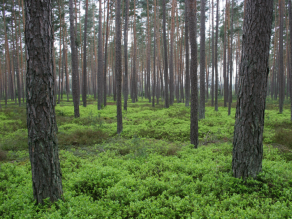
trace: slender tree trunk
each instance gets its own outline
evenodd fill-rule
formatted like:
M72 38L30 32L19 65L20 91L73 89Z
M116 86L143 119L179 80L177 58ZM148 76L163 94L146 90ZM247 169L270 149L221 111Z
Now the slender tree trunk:
M150 55L151 53L151 43L150 34L151 36L150 24L149 7L149 1L147 0L147 91L149 102L150 104L151 102L151 95L150 86L150 82L151 66L150 67L151 59ZM134 34L136 34L135 32Z
M27 116L28 138L29 151L32 174L32 184L34 197L39 205L44 203L44 199L49 198L52 203L63 197L62 184L62 177L59 160L57 140L57 127L54 104L54 90L53 59L52 14L52 5L51 0L43 0L42 2L34 0L25 0L26 23L25 36L27 48L27 89L26 97L27 103Z
M217 0L216 18L216 26L215 43L215 52L214 56L215 74L215 111L218 111L218 80L218 37L219 19L219 0Z
M230 34L231 40L229 60L230 68L230 76L229 80L230 78L229 87L229 98L228 115L232 114L231 113L231 109L232 97L232 78L233 68L232 53L233 37L233 14L234 0L230 0L232 1L231 12L231 27Z
M269 51L273 13L273 0L247 0L246 5L246 11L244 19L243 30L242 55L241 62L239 84L239 88L236 111L234 131L232 168L234 177L246 179L249 177L255 178L262 169L263 147L263 138L264 118L267 89L267 81L269 70L268 65Z
M168 89L168 70L167 53L167 49L166 32L166 0L163 0L163 32L164 50L164 73L165 89L164 87L165 95L165 108L169 108L169 104Z
M15 39L14 58L14 63L15 69L17 80L17 90L18 98L19 108L21 105L21 93L22 93L20 77L19 66L19 55L18 40L17 29L16 24L17 26L16 19L14 5L14 0L12 0L13 4L13 13L15 28L15 35L14 39ZM14 43L14 40L13 41Z
M69 0L70 23L70 32L71 48L71 52L72 72L72 89L74 108L74 114L75 118L76 118L80 117L79 108L80 95L79 94L80 90L79 86L78 66L77 52L75 36L74 16L73 7L73 0Z
M212 1L212 30L211 28L212 34L212 71L211 92L211 106L214 106L214 73L215 69L214 64L215 66L214 60L215 56L214 51L214 4L213 0Z
M156 45L155 43L156 37L156 0L154 0L154 22L153 20L154 24L154 38L153 43L154 41L153 56L153 76L152 93L153 97L152 98L152 107L155 107L155 98L156 78L156 74L155 70L156 66L155 59L156 61L156 53L155 49Z
M121 66L122 68L121 57L121 27L120 16L121 0L116 0L116 19L115 23L116 35L116 45L115 49L116 49L115 55L116 59L116 73L117 93L117 133L119 134L121 133L123 128L122 119L122 108L121 95L122 71Z
M190 85L189 68L189 23L188 25L189 21L187 10L188 6L188 0L186 0L185 3L185 40L186 60L186 68L185 73L186 71L185 86L185 98L186 96L185 106L189 106L190 96Z
M196 43L197 29L196 30L197 23L196 0L187 0L188 2L188 9L189 29L190 33L191 53L191 73L190 71L191 77L191 120L190 131L190 135L191 145L192 143L196 149L198 146L198 97L197 76L197 41Z
M103 48L102 37L102 15L101 0L99 0L99 25L98 42L98 110L101 110L102 100L102 81L103 67L102 46Z
M82 95L83 107L86 107L87 105L87 60L86 62L87 54L87 46L86 48L87 42L87 29L88 11L88 0L86 0L85 3L85 12L84 29L84 44L83 49L84 47L83 64L83 72L82 76L83 76L82 80L83 84L82 89Z
M108 0L107 9L107 14L106 29L106 33L105 48L104 65L104 72L103 81L103 85L104 91L103 89L104 99L103 97L104 102L104 106L108 105L107 104L107 86L106 82L107 72L107 58L108 60L107 54L108 44L109 28L108 24L109 22L109 9L110 5L109 4L109 0Z
M201 19L200 38L200 96L199 115L199 119L204 119L205 117L205 0L201 0Z
M129 8L129 0L126 0L126 8L125 13L126 11L125 17L124 34L124 59L125 63L124 66L125 70L124 79L124 87L123 85L124 91L124 110L127 110L128 91L128 30ZM143 82L142 83L143 85Z
M226 40L227 32L227 27L226 29L227 23L227 15L226 10L225 8L225 13L224 30L224 35L223 52L223 72L224 88L224 107L227 107L227 81L226 64L226 44L227 38Z
M284 81L284 72L283 53L283 0L279 0L279 17L280 21L279 36L279 65L278 69L279 81L279 113L283 113L284 97L284 90L285 86Z
M290 66L289 79L290 87L289 85L290 89L289 88L290 95L290 102L291 116L290 120L292 121L292 33L291 35L292 31L292 7L291 0L289 0L289 21L290 37L290 52L289 50L290 54Z

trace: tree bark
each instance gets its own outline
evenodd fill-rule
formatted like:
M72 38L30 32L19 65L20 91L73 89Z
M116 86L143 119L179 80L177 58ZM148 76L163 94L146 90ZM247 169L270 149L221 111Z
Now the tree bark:
M167 53L167 49L166 32L166 0L163 0L163 31L164 55L164 72L165 90L165 108L169 108L169 104L168 89L168 68Z
M189 68L189 25L188 11L187 13L188 5L188 0L186 0L185 3L185 41L186 61L186 68L185 72L186 76L185 81L185 98L186 98L185 102L185 106L189 106L190 96L190 85Z
M231 25L230 36L231 40L230 51L229 60L230 68L229 66L230 71L230 75L229 80L230 78L229 87L229 98L228 115L232 114L231 113L231 109L232 97L232 78L233 68L232 53L233 37L233 14L234 0L230 0L232 1L231 12Z
M102 40L102 15L101 0L99 0L99 25L98 42L98 110L101 110L102 100L102 83L103 65L103 58L102 49L103 45Z
M290 96L290 102L291 116L290 120L292 121L292 33L291 35L292 31L292 7L291 0L289 0L289 21L290 37L290 52L289 50L290 54L290 69L289 76L290 90L289 88Z
M88 11L88 0L86 0L85 5L85 13L84 30L84 44L83 49L84 47L83 64L83 72L82 76L83 76L82 80L83 84L82 89L82 95L83 107L86 107L87 105L87 71L87 63L86 59L87 53L86 55L87 50L87 46L86 48L87 42L87 29Z
M214 61L215 56L214 51L214 4L213 0L212 1L212 30L211 28L212 34L212 71L211 88L211 106L214 106L214 73L215 69L214 64L215 66Z
M116 48L115 52L116 64L115 64L116 69L115 71L116 75L117 103L117 133L119 134L121 133L123 128L122 119L122 110L121 93L122 73L122 71L121 66L122 68L121 61L121 24L120 20L121 0L116 0L116 19L115 23L116 35Z
M188 9L189 29L190 33L191 53L191 86L191 120L190 131L190 135L191 145L192 143L196 149L198 146L198 101L197 68L197 44L196 40L197 32L196 26L197 26L196 2L196 0L187 0L188 2Z
M204 119L205 117L205 0L201 0L201 19L200 38L200 96L199 115L199 119Z
M31 167L32 171L33 191L34 197L38 204L43 204L44 199L49 198L51 202L55 202L63 196L62 185L62 177L59 160L57 140L57 126L55 114L54 99L54 88L53 57L52 12L51 0L43 0L42 2L35 0L25 0L25 6L26 20L25 39L27 47L27 74L26 87L27 113L28 141Z
M279 32L279 57L278 61L279 61L278 65L279 65L278 69L279 81L279 113L283 113L284 97L284 91L285 87L284 80L284 72L283 53L283 0L279 0L279 18L280 22L279 27L280 25Z
M78 63L77 52L75 36L74 14L73 9L73 0L69 0L70 23L70 31L71 49L71 53L72 73L72 89L74 108L74 117L76 118L80 117L79 108L79 102L80 94L79 96L80 91L79 82L78 77L79 79L78 70Z
M238 94L234 130L233 151L232 168L234 177L245 179L249 177L255 178L262 169L263 147L263 136L264 120L265 104L267 92L267 81L269 70L268 66L269 52L273 12L273 0L247 0L243 28L242 56L241 60L239 76L239 90Z

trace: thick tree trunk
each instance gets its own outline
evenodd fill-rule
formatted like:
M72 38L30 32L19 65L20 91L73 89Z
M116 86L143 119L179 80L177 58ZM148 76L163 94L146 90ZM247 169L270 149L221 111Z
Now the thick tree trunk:
M242 55L239 77L239 90L238 95L234 130L233 151L232 168L234 177L246 179L247 177L251 177L255 178L262 169L263 147L263 134L264 122L265 104L267 92L267 81L269 70L268 65L269 51L273 12L273 0L247 0L246 5L246 11L244 19L243 30Z
M150 23L149 8L149 4L148 0L147 1L147 91L149 102L150 104L151 102L151 98L150 81L151 67L150 62L151 64L151 59L150 55L151 53L151 41L150 34L151 36ZM136 34L135 32L134 34Z
M197 68L197 44L196 39L197 33L196 24L197 26L196 4L196 0L187 0L188 2L188 11L189 29L190 33L191 53L191 73L190 71L191 77L191 120L190 131L190 135L191 145L192 143L196 149L198 146L198 101Z
M80 117L79 108L79 103L80 93L78 69L78 61L76 44L75 35L74 17L73 8L73 0L69 0L70 23L70 31L71 49L71 53L72 73L72 89L74 108L74 114L75 118L76 118Z
M116 36L115 59L116 74L117 100L117 133L119 134L121 133L123 128L122 119L122 113L121 90L122 77L121 49L121 25L120 18L121 0L116 0L116 20L115 22Z
M52 7L51 0L43 0L42 2L35 0L26 0L25 4L26 22L25 39L27 47L27 76L26 85L27 115L28 137L29 150L32 173L33 189L34 197L38 203L43 204L44 199L49 198L51 202L56 201L61 198L63 194L62 187L62 177L59 160L57 140L57 126L55 114L54 97L53 55L52 18Z
M200 38L200 96L199 115L199 119L204 119L205 117L205 1L207 0L201 0L201 19Z

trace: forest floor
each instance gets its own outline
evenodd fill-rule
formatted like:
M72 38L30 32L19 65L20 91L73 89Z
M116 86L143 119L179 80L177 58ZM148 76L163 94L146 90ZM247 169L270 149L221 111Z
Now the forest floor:
M168 109L163 108L163 103L154 107L145 99L133 104L129 102L127 111L123 111L123 131L120 136L116 134L116 105L110 98L107 106L98 112L96 102L90 97L86 108L80 106L80 118L74 118L73 106L72 102L61 101L55 108L57 119L60 160L63 178L64 199L52 205L38 206L34 205L31 182L31 170L28 154L25 106L19 107L10 102L6 108L1 101L0 118L0 218L164 218L291 218L292 212L292 124L290 120L290 104L286 102L283 114L279 114L277 102L268 100L265 118L263 171L256 179L240 180L232 177L231 163L235 108L235 99L232 105L231 117L227 115L227 108L223 107L222 99L219 103L219 111L215 112L209 101L206 106L206 119L199 121L199 148L194 150L189 141L190 125L190 107L185 107L183 103L176 103Z

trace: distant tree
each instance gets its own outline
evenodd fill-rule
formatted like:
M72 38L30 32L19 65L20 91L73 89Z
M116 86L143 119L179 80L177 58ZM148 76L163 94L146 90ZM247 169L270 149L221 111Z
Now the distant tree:
M200 37L200 96L199 115L199 119L204 119L205 117L205 1L207 0L201 0L201 18Z
M190 33L191 55L191 65L190 70L191 78L191 116L190 135L191 145L192 143L196 149L198 146L198 101L197 68L197 43L196 41L197 31L196 27L197 23L196 4L196 0L187 0L188 9L189 29Z
M44 204L44 199L49 198L51 202L55 202L63 196L62 183L62 177L59 160L57 140L57 127L54 103L54 85L53 62L53 56L52 17L52 5L51 0L45 0L41 1L35 0L25 0L25 6L26 20L25 39L27 47L27 78L26 83L27 117L28 137L29 153L31 165L33 186L33 194L35 199L38 204ZM72 0L70 0L72 6Z
M280 22L279 27L280 25L279 32L279 57L278 62L279 60L278 67L278 80L279 86L278 84L279 90L279 112L282 113L283 113L284 98L284 91L285 87L284 80L284 71L283 52L283 25L284 27L283 20L283 0L279 0L279 20Z
M115 23L116 37L116 45L115 56L116 60L115 65L116 71L115 69L116 77L116 86L117 92L116 90L117 96L117 133L119 134L121 133L123 128L122 121L122 113L121 90L122 76L122 72L121 53L121 20L120 22L121 17L120 13L121 7L121 0L116 0L116 15L115 19L116 19Z
M164 81L165 81L164 85L165 91L164 89L165 97L165 108L169 108L169 104L168 87L168 70L167 53L167 49L166 32L166 0L163 0L162 6L163 10L163 35L164 53Z
M102 102L102 83L103 65L103 58L102 49L103 45L102 40L102 13L101 0L99 0L99 23L98 40L98 110L101 110Z
M124 67L125 71L124 78L123 82L124 82L123 88L124 90L124 110L127 110L128 91L128 28L129 10L129 0L126 0L125 22L124 29L124 63L125 61Z
M83 106L86 107L87 105L87 99L86 101L87 93L87 64L86 60L87 56L86 54L87 50L87 29L88 11L88 0L86 0L85 3L85 12L84 29L84 49L83 60L84 58L83 65L83 76L82 80L83 84L82 89L82 94Z
M214 56L215 68L215 111L218 111L218 36L219 18L219 0L217 0L216 18L216 26L215 43L215 52Z
M76 46L75 33L74 17L73 4L73 0L69 0L69 5L70 25L70 34L71 48L71 52L72 72L72 89L74 108L74 114L75 118L80 117L79 108L80 94L79 96L80 90L79 92L80 86L79 88L78 63L77 50Z
M291 0L289 0L289 21L290 37L290 57L289 55L290 61L290 69L289 76L290 90L289 88L290 96L290 100L291 116L291 122L292 120L292 33L291 35L292 31L292 7Z
M229 98L228 115L232 114L231 113L231 109L232 97L232 79L233 67L232 54L233 42L232 44L233 40L233 12L234 4L234 0L230 0L232 1L231 12L231 23L230 34L231 42L229 56L229 66L230 72L229 81L230 79L229 84Z
M242 53L239 76L239 88L237 102L234 131L233 149L232 168L234 177L246 179L247 177L251 177L255 178L262 169L263 147L263 138L264 118L267 90L267 80L269 71L268 64L272 22L273 18L273 0L247 0L243 28L242 49Z
M186 98L185 102L185 106L189 106L190 96L190 84L189 67L189 25L188 11L187 13L188 8L187 3L188 5L188 0L185 0L185 49L186 53L185 68L186 68L185 70L186 74L185 79L185 98Z

